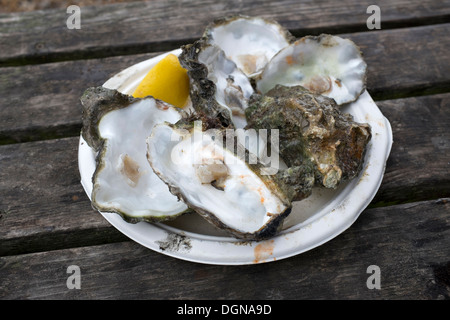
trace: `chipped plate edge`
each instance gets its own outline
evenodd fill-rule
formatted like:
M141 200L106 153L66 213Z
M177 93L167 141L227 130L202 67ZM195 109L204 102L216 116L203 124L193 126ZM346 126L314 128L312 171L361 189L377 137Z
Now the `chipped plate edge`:
M229 237L212 236L189 232L159 223L140 222L135 224L127 223L116 213L99 212L110 224L132 240L148 248L172 257L192 262L217 265L243 265L276 261L291 257L313 249L333 239L351 226L375 196L383 179L386 162L389 156L393 141L392 131L389 121L383 115L366 90L357 100L345 107L345 111L351 113L357 121L370 123L372 130L372 138L369 143L363 169L359 176L348 183L332 202L303 223L290 227L271 239L263 241L243 241ZM177 49L136 64L120 72L105 82L103 86L129 94L154 65L170 53L177 55L181 54L181 49ZM80 135L78 157L79 169L82 185L90 200L92 189L92 176L95 169L95 154Z

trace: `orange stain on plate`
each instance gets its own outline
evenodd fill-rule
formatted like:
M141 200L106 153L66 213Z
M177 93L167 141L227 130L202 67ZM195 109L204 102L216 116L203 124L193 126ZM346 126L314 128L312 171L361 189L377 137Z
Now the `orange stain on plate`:
M254 249L254 254L255 258L253 262L256 263L263 262L267 260L273 254L274 246L274 240L269 240L259 243Z

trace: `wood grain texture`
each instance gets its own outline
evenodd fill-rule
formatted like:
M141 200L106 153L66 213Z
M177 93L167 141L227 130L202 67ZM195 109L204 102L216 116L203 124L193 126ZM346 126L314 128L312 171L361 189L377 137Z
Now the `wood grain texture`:
M0 146L0 225L0 255L7 255L110 242L120 241L125 239L96 212L92 209L80 183L77 154L79 137ZM380 205L450 197L450 173L448 163L450 132L447 126L450 121L450 117L447 111L450 100L450 94L437 95L384 101L379 102L380 108L393 125L394 143L383 182L371 205Z
M366 0L320 1L266 0L221 2L210 0L181 1L153 0L152 1L81 8L81 31L66 28L67 10L51 10L14 14L0 14L0 299L290 299L450 299L450 133L448 129L450 97L450 0L376 1ZM273 18L299 37L307 34L332 33L351 39L361 48L368 65L368 90L392 125L394 141L383 181L375 198L352 226L334 239L306 253L272 263L249 266L217 266L192 263L169 257L141 246L120 233L93 209L81 185L77 159L81 114L80 96L87 87L100 85L122 69L199 38L207 24L215 18L237 13ZM366 7L374 4L381 8L381 31L368 31ZM81 290L69 290L66 284L70 264L81 267ZM366 282L370 275L366 269L372 265L380 266L381 274L381 290L368 289Z
M108 222L97 212L92 209L89 201L80 183L77 158L78 146L77 138L64 139L41 142L9 145L1 147L0 158L0 234L1 243L0 255L47 250L99 243L124 240L124 236L110 226Z
M79 99L86 88L103 84L110 77L125 68L155 55L155 53L139 55L114 57L101 59L83 60L5 68L1 69L0 78L0 144L55 138L77 135L81 127L81 106ZM361 47L368 65L368 89L375 100L450 91L450 65L447 54L450 50L450 24L440 25L374 32L346 34L342 35L353 40Z
M235 0L226 2L209 0L183 1L171 0L156 0L147 2L140 2L81 8L81 29L68 29L65 22L69 16L65 10L49 10L26 13L0 15L0 63L4 65L57 61L169 50L199 37L204 30L206 24L216 18L236 14L244 14L274 18L297 35L316 34L321 32L334 33L361 31L367 31L366 21L369 16L366 12L368 6L375 4L382 9L382 28L409 26L448 22L450 17L450 8L449 1L398 1L362 1L350 0L335 2L326 0L301 2L289 0L275 1L243 1Z
M336 238L317 248L297 256L271 263L249 266L218 266L198 264L179 260L154 252L133 242L127 242L5 257L0 257L0 278L2 282L0 298L7 299L292 299L450 299L450 263L448 253L450 242L450 198L430 201L366 210L350 228ZM67 267L71 265L79 265L81 273L81 290L69 290L66 285L68 276ZM381 289L368 289L366 282L370 274L366 269L371 265L379 266L381 273Z
M351 39L359 46L368 65L367 86L371 95L377 100L399 98L445 92L450 92L450 79L448 75L450 71L450 63L447 59L450 48L450 39L448 35L450 31L450 23L438 25L387 31L381 31L374 33L358 33L341 35Z
M78 135L81 128L81 104L79 100L84 90L91 86L100 86L113 75L134 64L155 56L154 54L149 54L90 60L84 60L17 67L3 68L0 73L0 134L0 143L12 143L47 139Z
M394 143L392 147L391 154L387 162L386 172L380 189L373 201L374 204L383 205L401 202L407 202L444 197L450 197L450 168L449 164L450 144L450 131L447 124L450 123L449 107L450 103L450 94L442 94L419 97L380 101L376 103L382 112L389 120L392 126Z

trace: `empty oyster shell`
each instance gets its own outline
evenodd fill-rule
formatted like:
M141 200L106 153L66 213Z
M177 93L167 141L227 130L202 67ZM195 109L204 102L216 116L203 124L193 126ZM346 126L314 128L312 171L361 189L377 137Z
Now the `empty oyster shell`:
M257 89L264 94L278 84L289 86L300 85L317 94L321 94L334 99L338 105L356 100L365 88L366 70L367 66L363 59L359 48L350 40L330 35L323 34L319 36L307 36L302 38L278 52L267 65L257 81Z
M240 15L217 20L208 26L203 35L208 43L216 45L224 51L227 57L231 60L249 77L254 77L258 75L277 52L291 43L295 39L288 31L275 21L258 17L251 17Z
M148 147L147 157L154 171L161 179L167 183L172 193L178 196L191 208L217 227L228 232L238 238L257 240L272 237L280 230L283 220L291 212L291 205L290 201L276 180L276 176L262 175L260 170L263 166L238 143L235 150L227 145L226 131L221 129L206 129L201 121L188 122L182 121L174 125L168 124L156 125L147 141ZM239 156L240 149L243 153L243 158ZM254 160L249 160L247 156Z
M119 214L128 222L169 220L179 216L187 210L187 206L170 193L167 186L154 174L146 158L146 140L154 125L166 121L173 123L179 120L182 114L181 109L173 107L162 101L150 97L142 99L132 97L122 94L117 91L100 87L86 89L81 99L83 107L83 122L82 135L90 147L97 151L96 164L96 169L92 178L93 188L91 199L94 208L103 212L114 212Z

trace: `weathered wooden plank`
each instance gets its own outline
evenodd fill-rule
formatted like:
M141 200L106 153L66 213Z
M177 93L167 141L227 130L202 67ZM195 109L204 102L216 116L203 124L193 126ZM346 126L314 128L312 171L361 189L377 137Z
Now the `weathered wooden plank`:
M447 74L450 70L449 52L450 48L450 37L447 36L450 31L450 23L445 24L372 33L358 33L341 35L351 39L360 46L368 65L367 86L371 94L376 100L397 98L427 94L431 94L450 91L450 79Z
M449 109L450 101L450 94L442 94L413 98L379 101L378 106L390 121L393 131L394 141L390 158L388 159L386 171L382 185L373 202L378 205L384 205L392 203L413 201L450 196L450 168L449 164L450 144L450 132L448 128L450 121Z
M81 126L81 106L78 98L87 87L101 85L112 75L129 66L153 56L154 54L124 56L99 59L74 61L17 67L2 68L0 75L0 143L11 143L77 135ZM352 39L361 47L368 65L368 90L375 99L395 98L420 94L450 91L450 64L448 53L450 49L450 24L374 32L356 33L342 35Z
M78 147L76 138L70 138L43 142L18 144L1 147L0 156L0 239L2 239L0 247L0 255L22 252L30 252L75 246L123 240L124 236L110 226L108 222L99 214L92 209L80 183L77 157Z
M78 137L0 146L0 244L0 255L48 250L123 240L124 238L91 208L89 201L80 184L77 159ZM450 121L450 116L447 111L450 99L450 94L418 97L379 102L380 107L392 124L394 136L394 145L387 165L385 177L372 205L380 205L450 197L450 170L448 163L450 132L447 126Z
M217 266L197 264L179 260L156 253L133 242L127 242L6 257L0 257L0 277L1 281L0 298L5 299L251 299L450 299L450 264L448 250L450 243L450 198L367 210L350 228L336 238L315 249L288 259L254 266ZM80 289L68 289L66 283L69 276L67 269L71 264L80 267ZM373 272L367 272L368 266L377 265L380 271L380 289L369 289L367 283Z
M91 60L84 60L17 67L3 68L0 73L0 144L29 141L78 135L81 127L81 104L79 100L84 90L91 86L99 86L116 73L136 63L153 57L156 53Z
M0 63L5 65L56 61L110 56L172 49L201 35L206 24L215 18L235 14L257 15L273 18L297 34L316 34L321 32L336 33L360 31L367 30L366 21L369 16L367 9L369 5L379 5L382 15L382 28L440 23L450 20L450 6L448 1L417 0L411 1L363 1L349 0L337 2L326 0L300 3L292 0L272 1L237 1L218 2L213 0L181 1L154 0L150 1L81 8L81 29L68 29L66 23L69 16L64 9L0 15Z

